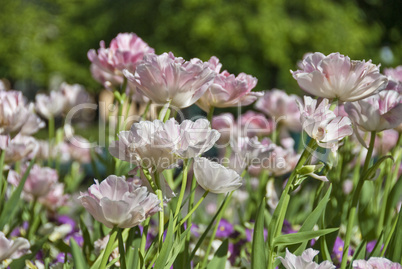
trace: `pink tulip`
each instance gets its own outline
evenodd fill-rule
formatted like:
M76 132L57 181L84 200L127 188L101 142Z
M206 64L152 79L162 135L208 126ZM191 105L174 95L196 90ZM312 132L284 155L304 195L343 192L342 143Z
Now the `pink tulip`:
M233 114L229 113L223 113L212 118L212 128L218 130L221 135L219 140L218 140L220 144L225 144L229 142L231 138L236 136L237 132L237 128L235 119L234 118Z
M120 33L111 41L109 49L105 47L105 41L100 41L100 47L97 52L92 48L88 53L88 59L92 62L91 69L94 78L101 83L107 88L109 84L114 86L121 85L124 77L122 71L126 69L133 73L137 65L147 53L154 53L154 49L148 46L143 40L133 33Z
M0 91L0 134L19 133L29 135L37 132L39 129L44 127L44 123L33 112L32 106L28 105L24 97L21 92L17 91Z
M181 56L177 58L171 52L160 55L150 54L144 56L144 58L138 65L134 74L128 70L124 70L124 75L135 85L149 98L156 104L163 105L169 102L173 106L179 108L185 108L195 103L205 92L212 83L215 73L209 68L209 64L195 58L189 61L185 61Z
M391 129L396 127L402 123L402 96L398 92L391 90L387 91L383 91L378 94L356 102L346 103L345 106L345 110L354 123L364 131L375 131L379 132L387 129Z
M199 185L205 190L209 191L213 193L226 193L238 189L242 184L242 178L233 170L225 167L215 162L213 162L205 158L195 158L194 164L193 168L195 177Z
M56 170L46 167L41 167L35 164L30 171L25 183L23 190L26 199L31 200L46 196L53 189L55 185L58 181L58 175ZM11 170L8 175L7 181L11 184L16 187L20 184L21 179L27 168L27 165L24 165L21 169L21 174L19 174L15 171Z
M130 131L122 131L119 135L119 140L112 143L109 148L109 152L116 158L135 164L140 165L144 168L155 170L160 172L168 168L177 163L178 158L186 159L196 157L207 151L212 147L219 137L219 133L209 127L209 122L204 119L200 119L194 122L186 120L180 124L173 118L164 123L159 120L151 121L143 121L133 124Z
M378 92L386 87L388 79L379 72L379 67L371 63L371 61L353 61L347 56L342 55L338 53L333 53L327 56L321 53L317 52L307 54L299 66L299 70L290 72L297 81L300 87L305 91L315 96L331 99L337 99L341 101L348 102L358 101Z
M263 114L250 110L245 113L239 116L238 120L238 124L240 125L241 132L243 136L253 137L254 136L266 136L272 133L275 128L275 124L273 120L266 118Z
M401 94L402 94L402 65L400 66L395 67L397 68L388 68L384 70L384 74L388 77L389 82L386 89L396 90L397 91Z
M67 103L66 99L60 91L51 91L49 95L43 94L37 94L35 98L35 110L42 116L47 119L54 118L60 116L64 109Z
M11 140L8 136L0 136L0 148L5 151L5 163L12 164L18 161L22 161L28 159L30 159L34 157L38 151L38 142L33 137L29 136L24 136L19 134Z
M130 228L138 225L147 218L160 211L160 202L155 194L149 193L148 192L146 187L138 187L126 181L124 177L119 177L112 175L100 183L96 179L94 184L89 188L87 193L81 193L81 196L78 198L82 204L95 219L110 228L116 227L123 228Z
M291 253L286 248L286 254L285 258L279 257L280 260L283 266L287 269L335 269L336 267L329 261L324 261L320 264L317 264L317 263L313 261L314 257L320 252L309 248L304 251L301 256L297 256Z
M345 137L353 134L350 118L345 117L336 116L334 112L329 109L330 105L328 99L323 99L317 108L317 100L315 100L310 97L304 96L304 106L298 102L301 115L301 121L303 129L311 138L315 139L320 146L326 148L331 148L332 151L336 151L338 147L338 142Z
M213 56L209 61L210 67L211 69L215 70L216 76L212 84L201 98L196 103L200 108L207 112L209 111L211 107L233 107L237 105L246 106L254 102L258 97L262 96L262 93L252 92L250 91L257 85L257 79L244 73L240 73L236 78L233 74L228 73L226 70L220 73L221 64L217 58Z
M362 260L357 260L353 261L353 268L356 269L402 269L402 268L401 264L395 262L395 263L385 258L383 258L371 257L368 261Z
M19 237L14 240L8 240L3 232L0 232L0 262L1 262L7 259L16 259L26 254L30 253L30 244L28 240L24 238L20 237Z
M69 200L70 196L69 195L64 193L64 184L62 183L55 183L53 186L46 195L39 198L38 201L45 206L51 211L55 211L59 208L66 205Z
M277 124L284 126L289 129L295 131L301 131L300 117L300 113L296 102L301 102L300 96L292 95L288 95L285 91L276 89L272 89L271 91L266 91L263 97L258 100L255 105L256 108L272 118L275 122Z

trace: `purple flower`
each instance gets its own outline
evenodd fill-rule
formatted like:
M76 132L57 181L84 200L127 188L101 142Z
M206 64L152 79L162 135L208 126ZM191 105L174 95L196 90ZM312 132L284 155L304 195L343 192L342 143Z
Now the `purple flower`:
M233 233L234 229L233 225L228 221L225 219L221 219L221 220L219 223L218 228L216 233L216 237L219 238L226 238L230 236Z
M335 241L334 246L333 248L331 257L336 261L339 263L343 262L342 261L343 252L344 248L344 241L339 237L337 237ZM352 254L352 250L350 247L348 251L348 256L351 256Z

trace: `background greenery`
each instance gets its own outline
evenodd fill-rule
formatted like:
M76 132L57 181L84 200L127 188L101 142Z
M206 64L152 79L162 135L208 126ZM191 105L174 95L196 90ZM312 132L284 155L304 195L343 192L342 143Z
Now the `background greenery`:
M319 51L326 54L338 51L349 56L353 59L373 59L374 64L382 62L382 66L395 66L402 63L401 0L340 0L336 1L312 0L168 0L137 0L133 1L121 0L19 0L5 1L1 2L0 15L0 78L7 78L16 89L27 91L43 90L47 88L53 78L63 79L70 83L82 83L90 90L96 91L101 88L90 76L87 51L92 48L99 49L99 40L105 40L106 44L120 32L135 32L159 53L170 51L187 59L197 57L207 61L213 54L220 58L224 68L233 73L245 72L256 76L259 80L257 91L277 87L292 92L299 91L296 83L289 74L289 69L297 69L296 63L306 52Z

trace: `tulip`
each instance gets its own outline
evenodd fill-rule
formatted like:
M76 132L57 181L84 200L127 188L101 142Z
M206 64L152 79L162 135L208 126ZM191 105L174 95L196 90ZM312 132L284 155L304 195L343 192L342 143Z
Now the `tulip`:
M275 122L271 119L267 119L263 114L250 110L245 113L239 116L238 121L239 126L241 130L242 135L247 137L260 136L266 136L270 134L274 131L275 127Z
M388 77L389 82L386 89L389 90L389 89L398 91L401 95L402 93L402 65L395 68L388 68L384 70L384 74Z
M60 85L59 90L59 92L61 92L65 100L64 112L68 113L72 108L78 105L89 102L91 101L89 95L85 90L83 86L79 84L75 84L71 85L64 82Z
M391 129L396 127L402 123L402 96L397 92L393 90L388 90L362 100L345 104L345 110L354 123L362 130L368 132L375 131L379 132L387 129Z
M60 116L64 109L67 101L66 99L60 91L51 91L49 95L43 94L37 94L35 98L35 110L42 116L47 119L56 118L54 117Z
M371 257L368 261L362 260L357 260L353 261L353 269L402 269L402 268L401 264L395 262L395 263L385 258L383 258Z
M8 240L5 236L3 232L0 232L0 262L5 260L8 259L16 259L26 254L30 253L29 248L30 250L30 244L28 240L24 238L19 237L14 240Z
M347 56L342 55L338 53L333 53L327 56L321 53L317 52L307 54L299 65L300 69L296 71L291 71L292 75L297 81L300 87L305 91L315 96L331 99L337 99L346 102L351 102L363 99L380 91L386 87L388 79L379 72L379 67L371 63L371 60L367 62L363 61L353 61Z
M257 85L257 79L244 73L240 73L236 78L234 75L227 72L226 70L220 73L221 64L217 58L213 56L209 61L210 68L214 70L216 75L212 85L209 86L208 89L196 103L200 108L207 112L213 107L232 107L238 105L244 106L249 105L255 101L258 97L262 96L262 93L252 92L250 91Z
M69 200L70 196L68 194L64 194L64 184L62 183L55 183L46 195L39 198L38 201L40 203L47 207L50 211L55 211L59 208L66 205Z
M95 79L96 80L101 83L107 88L113 86L122 85L124 77L122 71L127 68L130 72L134 72L137 65L143 58L145 54L154 53L154 49L152 48L134 33L120 33L111 41L109 49L105 47L105 41L100 41L100 47L97 52L92 48L88 53L88 59L92 62L91 69L92 74Z
M291 253L286 248L286 254L285 258L281 257L279 257L280 260L283 266L287 269L333 269L336 267L329 261L325 261L320 264L315 263L313 260L314 258L319 252L310 248L303 252L301 256L297 256Z
M17 91L0 91L0 134L19 133L26 135L29 135L37 132L39 129L44 127L44 123L33 112L33 107L27 104L25 99L21 92Z
M58 180L58 175L56 170L46 167L41 167L35 164L30 171L25 183L23 190L27 200L31 200L46 196L55 186ZM8 182L16 187L19 185L22 176L27 168L26 165L21 168L21 175L12 170L9 172L7 180Z
M138 225L147 218L160 211L160 202L155 194L149 193L148 192L146 187L138 187L126 181L124 177L119 177L114 175L113 174L100 183L96 179L94 184L89 188L87 193L81 193L79 199L81 203L95 219L110 228L116 227L123 228L130 228Z
M195 158L193 167L195 176L198 183L204 190L214 193L226 193L238 189L242 184L242 178L233 170L225 167L217 163L211 161L205 158L199 157Z
M287 128L294 131L301 131L300 118L300 113L296 103L302 100L296 95L288 95L285 91L276 89L272 89L271 91L266 91L263 97L258 100L255 105L256 108L274 119L276 123L286 127Z
M34 137L28 136L24 136L19 134L11 140L8 136L0 136L0 148L5 151L5 163L10 164L27 159L33 158L36 154L38 150L38 143Z
M304 106L300 103L298 103L301 115L300 119L304 130L309 136L317 141L318 145L325 148L329 148L333 151L336 151L338 147L338 142L347 136L351 135L353 132L350 119L347 117L336 116L334 112L329 109L329 100L324 98L317 108L317 100L315 100L310 97L304 96Z
M118 141L112 142L109 148L109 152L115 157L128 162L139 165L147 169L151 169L151 173L155 169L159 172L170 167L175 164L179 158L186 159L196 157L207 151L212 147L219 137L218 131L210 129L208 120L200 119L194 122L186 120L180 124L173 118L164 123L159 120L151 121L143 121L133 124L130 131L126 131L120 132Z
M218 130L221 135L219 140L218 140L220 144L225 144L229 142L231 138L236 136L237 130L237 125L235 120L233 114L229 113L224 113L213 117L211 122L212 128Z
M138 65L134 74L128 70L124 70L124 75L139 89L150 99L155 103L161 105L168 103L172 106L179 108L185 108L195 103L205 92L212 83L215 73L209 68L209 64L195 58L189 61L185 61L182 57L174 57L173 53L169 52L161 55L149 54L144 56L144 58Z

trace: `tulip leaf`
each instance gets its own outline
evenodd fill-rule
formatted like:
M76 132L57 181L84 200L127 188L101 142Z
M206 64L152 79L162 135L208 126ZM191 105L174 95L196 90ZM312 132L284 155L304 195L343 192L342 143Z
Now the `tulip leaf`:
M211 220L204 232L201 236L199 240L197 241L196 245L190 255L190 256L189 260L193 260L194 257L196 252L201 245L208 233L212 227L217 217L220 213L222 211L223 207L225 204L226 199L228 199L228 195L227 195L219 208L212 219Z
M365 180L369 180L374 176L376 172L379 167L385 160L390 159L393 161L391 162L395 162L392 156L390 155L389 155L381 157L369 170L363 175L363 179Z
M30 163L23 176L17 188L15 189L10 198L6 203L0 216L0 230L3 230L4 227L14 215L16 210L18 207L20 201L21 201L20 197L24 186L31 169L35 161L35 158L33 158Z
M186 237L187 235L190 231L190 229L188 229L182 233L180 237L180 239L177 237L173 245L175 246L173 250L172 249L172 254L168 262L165 266L165 269L170 269L172 265L175 261L177 256L178 256L182 249L184 244L186 241Z
M337 231L340 228L332 228L328 229L324 229L315 231L308 231L295 233L291 234L281 235L275 238L274 241L274 246L285 245L291 245L300 243L313 239L313 238L321 236Z
M299 230L299 232L311 231L316 223L317 223L325 209L329 200L329 198L332 188L332 184L331 184L328 189L326 193L316 207L309 215ZM308 242L306 241L305 241L297 248L295 252L292 252L296 255L301 255L302 253L306 248Z
M353 255L353 259L351 260L364 259L365 259L366 255L367 240L363 240L355 250L354 254Z
M163 242L161 250L157 259L155 262L155 267L153 268L164 268L169 257L169 255L172 249L173 244L174 228L174 224L172 211L170 211L170 215L168 227L166 237L164 242Z
M84 269L89 267L88 266L82 253L82 251L74 239L70 239L70 242L71 250L74 262L74 267L76 268L80 268Z
M389 245L385 253L385 257L395 262L401 263L402 261L402 244L401 246L402 238L402 229L398 228L394 229L390 244ZM402 227L402 210L400 210L398 215L397 218L398 218L395 227Z
M218 269L225 268L226 263L227 259L228 245L228 239L225 239L215 253L213 258L206 268L211 269Z
M141 234L140 230L137 226L130 229L126 243L126 257L127 265L133 264L137 264L139 256L138 255L141 242Z
M265 199L264 197L260 205L256 219L253 236L252 248L251 257L251 267L254 268L267 268L267 263L265 251L264 232L264 218L265 204Z
M271 251L273 250L273 243L276 232L279 226L279 222L282 220L283 223L284 216L283 215L286 214L286 210L283 209L287 207L287 203L288 205L290 199L290 195L288 194L282 194L277 206L272 216L271 221L268 227L268 246ZM283 220L282 217L282 215L283 216Z
M82 249L85 256L89 257L94 248L89 232L86 225L85 225L81 215L80 220L80 229L81 229L84 241Z

